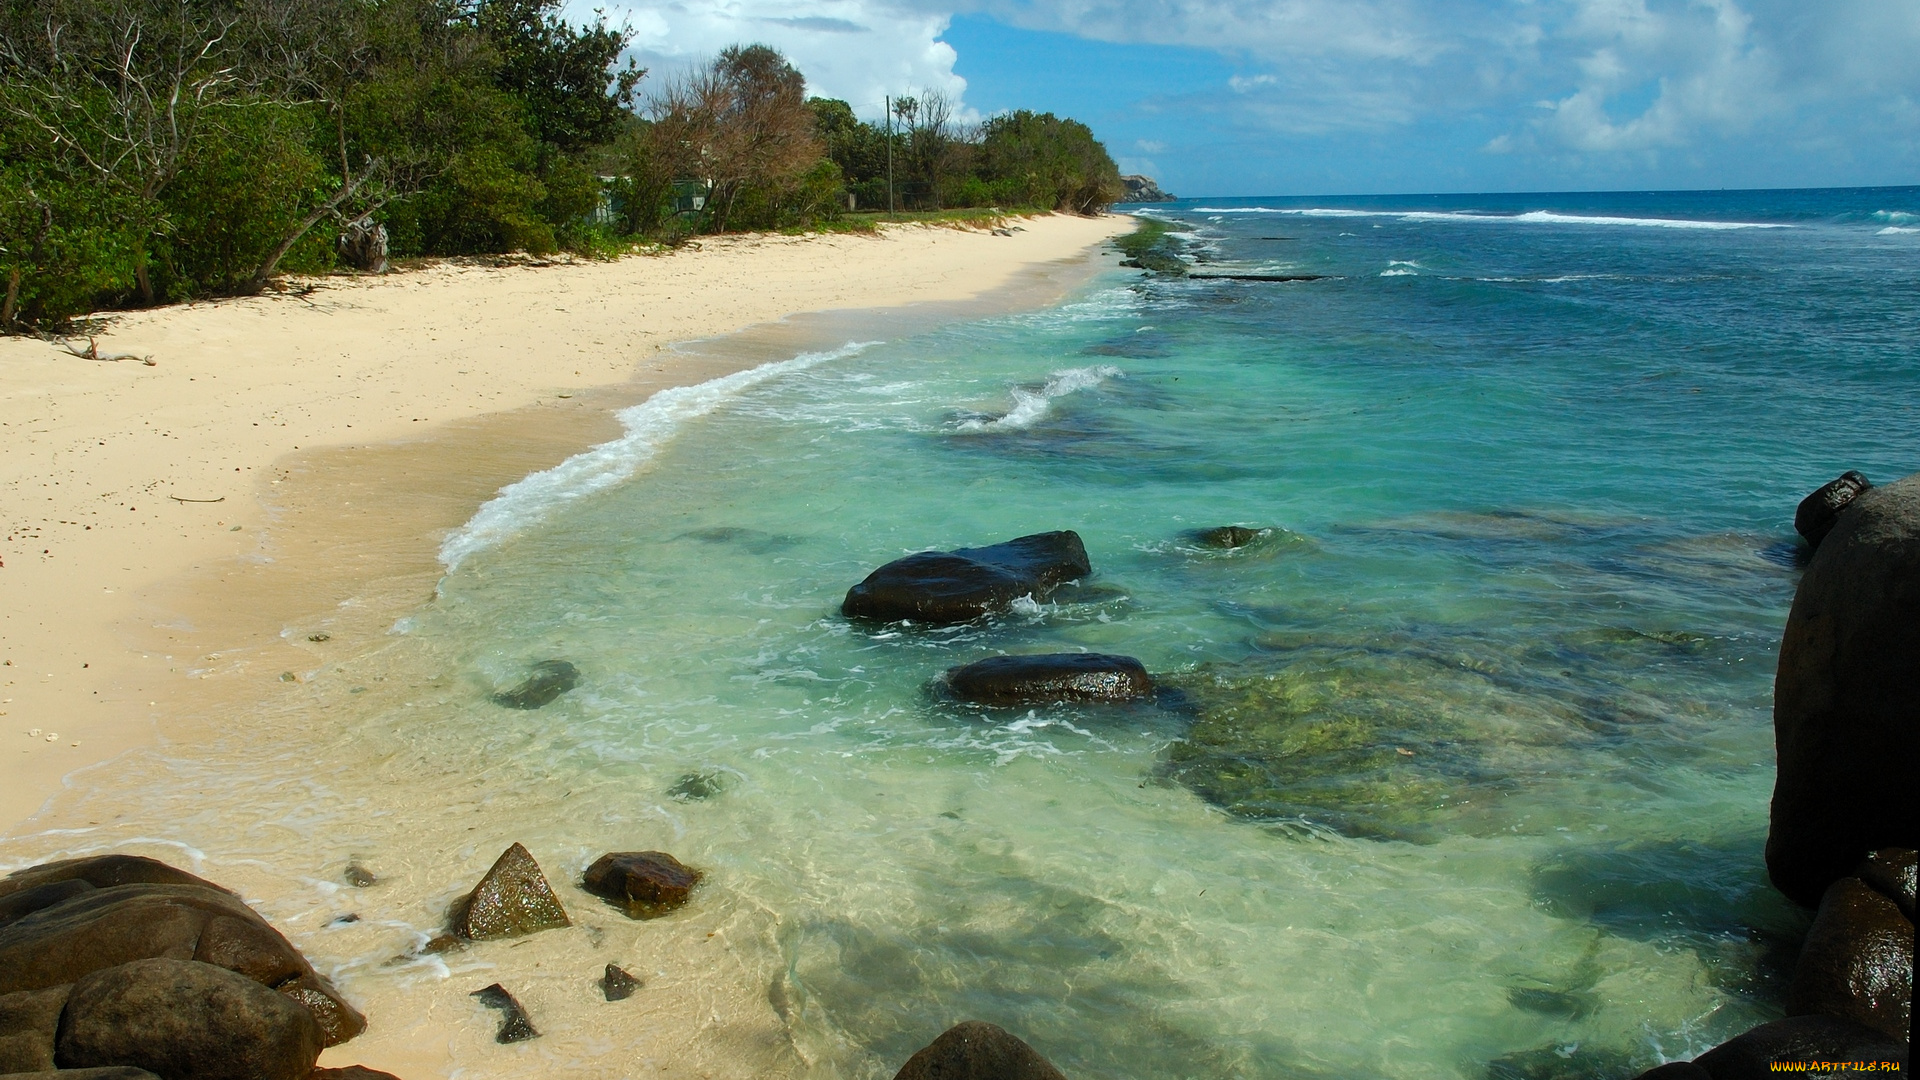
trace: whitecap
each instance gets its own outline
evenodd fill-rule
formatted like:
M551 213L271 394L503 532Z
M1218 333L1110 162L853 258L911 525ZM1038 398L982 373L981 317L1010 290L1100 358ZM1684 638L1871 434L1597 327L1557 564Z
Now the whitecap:
M876 342L855 342L827 352L806 353L693 385L666 389L616 414L626 434L573 456L553 468L532 474L503 488L442 543L438 558L450 573L472 554L498 545L544 520L558 507L624 482L671 440L685 422L710 413L739 392L783 375L862 352Z
M1046 383L1037 390L1014 386L1012 393L1014 405L1006 414L990 419L967 419L955 425L953 430L963 432L978 432L1020 430L1030 427L1046 415L1055 399L1099 385L1107 379L1122 375L1120 369L1111 365L1098 365L1057 371L1050 375Z
M1896 225L1920 222L1920 214L1904 211L1886 210L1874 211L1872 217L1876 220Z
M1920 227L1887 226L1879 230L1875 235L1892 235L1920 233Z
M1382 271L1379 276L1383 277L1404 276L1417 276L1416 271L1411 269L1396 267Z

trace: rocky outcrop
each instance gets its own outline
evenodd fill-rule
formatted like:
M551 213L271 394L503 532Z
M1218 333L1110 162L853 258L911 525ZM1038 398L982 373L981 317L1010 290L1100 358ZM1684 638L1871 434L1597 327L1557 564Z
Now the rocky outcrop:
M1796 902L1811 907L1868 852L1882 847L1920 848L1920 812L1913 778L1920 735L1920 474L1860 494L1842 512L1812 558L1796 594L1783 636L1775 687L1777 775L1765 858L1774 884Z
M1804 1015L1824 1015L1849 1019L1902 1040L1908 1038L1913 985L1914 927L1895 902L1855 876L1839 880L1828 888L1801 952L1789 994L1789 1013Z
M586 870L581 884L585 890L610 902L634 919L648 919L663 915L685 904L693 888L702 878L701 872L682 863L670 854L656 851L605 853Z
M1092 570L1080 537L1070 530L1029 535L988 547L923 552L887 563L849 590L841 608L846 617L888 622L909 621L938 625L965 623L991 613L1007 611L1014 601L1026 596L1042 602L1060 585L1088 576Z
M578 671L570 662L556 659L539 662L533 666L527 678L512 688L492 694L490 700L503 707L526 710L540 709L576 686L579 679Z
M1697 1058L1692 1062L1715 1080L1762 1080L1780 1075L1771 1067L1773 1062L1875 1062L1900 1061L1903 1067L1908 1055L1906 1044L1877 1031L1849 1021L1823 1016L1793 1017L1758 1026Z
M535 860L517 841L500 856L475 888L452 907L449 929L456 938L471 941L505 939L572 924Z
M364 1030L365 1021L289 942L231 892L153 860L110 856L31 868L0 883L14 888L3 899L20 902L31 899L33 909L0 926L0 994L72 984L92 972L150 958L199 961L237 973L305 1006L314 1015L328 1046L348 1040Z
M1917 852L1911 849L1883 848L1869 854L1854 870L1854 876L1871 888L1894 902L1904 916L1911 922L1915 917Z
M992 657L948 670L941 679L946 690L958 699L977 704L1001 707L1050 704L1060 702L1121 703L1151 698L1155 684L1139 661L1131 657L1090 653L1067 653Z
M1810 548L1817 549L1834 525L1842 511L1858 496L1873 487L1867 478L1857 471L1848 471L1808 495L1797 507L1794 520L1795 529L1807 541Z
M1122 202L1157 202L1176 201L1176 197L1161 190L1154 179L1140 174L1121 175L1120 179L1125 189Z
M133 1065L167 1080L307 1080L325 1038L311 1011L248 978L211 964L155 957L89 973L74 984L65 1005L55 1045L55 1060L62 1069Z
M1063 1074L1028 1044L997 1025L979 1021L966 1021L952 1027L911 1057L896 1074L894 1080L1065 1080Z

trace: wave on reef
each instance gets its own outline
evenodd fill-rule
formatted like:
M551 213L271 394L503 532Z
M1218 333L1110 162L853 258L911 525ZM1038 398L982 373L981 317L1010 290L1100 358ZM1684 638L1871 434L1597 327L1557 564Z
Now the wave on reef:
M1195 213L1234 214L1279 214L1296 216L1338 218L1385 217L1407 222L1454 222L1552 224L1659 227L1685 229L1724 230L1751 229L1787 229L1795 226L1782 223L1749 222L1667 218L1649 218L1569 214L1550 211L1533 211L1517 214L1500 214L1446 211L1381 211L1328 208L1271 208L1265 207L1217 208L1195 207Z
M1014 405L1006 414L991 418L969 418L955 425L953 430L970 433L1019 430L1028 428L1048 414L1053 400L1079 391L1096 387L1108 379L1122 375L1120 369L1111 365L1097 365L1057 371L1051 374L1045 384L1036 389L1015 386L1012 390Z
M464 525L449 535L440 547L439 560L450 573L469 556L502 543L543 520L557 507L625 482L669 441L687 421L706 415L740 392L785 374L861 353L876 342L851 342L835 350L800 354L690 386L668 388L616 414L626 433L503 488Z

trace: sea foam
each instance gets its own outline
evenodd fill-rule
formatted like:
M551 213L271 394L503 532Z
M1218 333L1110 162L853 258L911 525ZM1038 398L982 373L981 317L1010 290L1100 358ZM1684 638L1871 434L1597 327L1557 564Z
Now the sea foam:
M666 389L616 414L626 434L569 458L555 467L528 476L499 490L467 523L444 539L438 559L450 573L472 554L496 546L546 519L558 507L624 482L664 447L687 421L710 413L740 392L780 376L859 353L877 343L853 342L834 350L805 353L693 385Z
M1005 415L989 419L969 419L956 424L954 430L964 432L990 432L1026 429L1047 415L1054 400L1072 393L1098 386L1107 379L1121 375L1120 369L1111 365L1099 365L1055 371L1039 389L1012 388L1013 406Z

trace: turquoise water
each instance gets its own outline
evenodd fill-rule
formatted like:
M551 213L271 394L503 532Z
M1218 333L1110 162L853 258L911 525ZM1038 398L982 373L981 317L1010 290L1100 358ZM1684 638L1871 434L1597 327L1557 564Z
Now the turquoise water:
M630 435L507 492L449 543L441 591L379 655L319 680L341 729L302 829L373 857L492 814L473 858L522 838L561 878L607 848L662 847L710 872L700 906L763 913L773 928L755 945L774 1008L812 1076L884 1076L951 1022L978 1017L1014 1029L1074 1077L1624 1078L1780 1015L1783 976L1806 920L1766 887L1761 857L1773 773L1769 706L1776 645L1797 576L1791 512L1803 494L1848 467L1885 481L1920 467L1920 188L1846 192L1197 202L1151 208L1184 235L1197 270L1327 274L1296 283L1169 279L1110 269L1059 307L812 352L629 411ZM836 613L847 586L896 556L1062 528L1081 533L1096 573L1078 588L980 625L942 630L853 626ZM1000 652L1088 650L1137 655L1172 691L1155 707L974 712L933 698L926 684L947 667ZM485 697L548 657L576 663L582 685L539 712L502 711ZM423 902L415 920L343 962L348 989L414 977L375 966L433 914ZM384 788L446 786L447 808L404 823L369 821ZM1184 533L1231 522L1274 530L1231 553L1199 548ZM376 667L406 692L345 696Z

